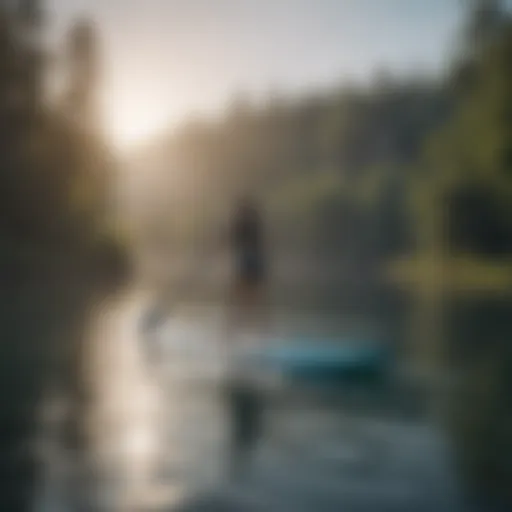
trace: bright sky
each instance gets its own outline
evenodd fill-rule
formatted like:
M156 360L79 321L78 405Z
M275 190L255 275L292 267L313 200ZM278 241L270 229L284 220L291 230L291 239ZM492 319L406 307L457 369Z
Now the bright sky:
M97 20L101 34L105 61L104 88L106 128L116 146L125 148L142 141L165 127L174 125L191 113L215 111L224 106L232 94L242 91L259 96L275 90L294 92L338 83L344 80L368 78L376 68L387 67L400 73L415 70L436 70L444 62L455 39L455 31L460 21L461 0L46 0L56 38L73 18L82 14L90 15Z

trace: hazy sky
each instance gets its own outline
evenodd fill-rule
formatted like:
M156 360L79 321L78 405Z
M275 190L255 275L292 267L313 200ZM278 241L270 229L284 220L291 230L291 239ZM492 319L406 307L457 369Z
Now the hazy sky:
M294 91L333 84L352 78L366 78L378 67L386 67L399 72L418 69L437 69L446 58L460 20L461 0L47 0L55 36L59 35L75 16L87 13L97 20L101 33L105 65L104 83L108 129L117 145L127 145L147 136L166 125L173 125L189 113L211 111L223 106L233 92L244 91L259 95L272 89Z

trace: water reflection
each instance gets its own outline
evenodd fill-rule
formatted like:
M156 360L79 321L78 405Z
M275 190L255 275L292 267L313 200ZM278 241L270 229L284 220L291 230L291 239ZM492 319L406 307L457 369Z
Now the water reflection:
M457 491L450 465L449 454L438 432L423 419L376 416L372 411L357 410L354 414L300 392L294 394L284 386L268 403L265 420L265 435L257 451L248 479L235 483L227 480L226 461L228 429L221 384L225 369L222 346L221 311L213 308L175 310L158 330L141 337L139 320L147 305L147 298L141 292L134 292L112 304L96 321L91 336L87 370L93 398L81 422L86 432L86 442L80 450L65 450L54 427L48 429L45 437L47 476L39 506L39 511L60 510L278 510L282 511L379 510L383 504L391 510L456 510ZM281 332L298 320L287 318L281 321ZM325 323L322 318L316 318L319 325Z

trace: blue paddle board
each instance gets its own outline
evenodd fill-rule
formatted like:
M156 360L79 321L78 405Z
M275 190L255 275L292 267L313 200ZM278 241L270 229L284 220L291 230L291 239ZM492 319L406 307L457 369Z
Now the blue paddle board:
M373 342L364 342L353 340L339 340L333 341L309 340L311 341L290 342L283 345L268 349L263 353L263 360L273 368L292 380L324 383L355 384L362 384L366 385L377 384L385 378L391 362L389 352L384 344Z

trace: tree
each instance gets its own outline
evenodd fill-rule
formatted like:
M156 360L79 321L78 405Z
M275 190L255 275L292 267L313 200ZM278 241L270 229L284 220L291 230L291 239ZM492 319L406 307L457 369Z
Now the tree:
M99 128L97 96L97 88L100 74L98 39L94 24L89 19L80 19L74 24L69 33L68 40L68 57L69 77L67 99L68 111L81 126L90 131L97 131Z
M27 37L27 31L39 31L38 2L17 2L13 12L0 8L0 250L0 316L3 340L0 344L0 487L0 510L23 511L33 508L32 496L39 466L35 453L28 449L38 430L38 410L49 382L56 380L80 404L81 389L77 363L82 352L82 333L92 307L107 292L116 288L125 276L124 252L111 236L105 235L104 196L105 180L91 180L92 176L107 174L110 166L108 152L98 136L84 130L47 105L40 78L44 63L37 38Z
M446 327L450 333L449 353L456 352L462 377L453 401L455 408L447 414L459 464L471 493L483 499L496 501L506 509L512 501L510 490L511 472L511 430L512 412L506 393L510 386L512 355L509 342L510 332L506 319L510 317L510 298L507 290L496 289L491 297L469 292L474 274L483 273L483 278L501 263L510 261L512 246L512 66L512 20L503 8L504 2L483 2L476 2L468 53L462 65L456 68L454 87L456 103L453 114L444 128L429 139L426 169L422 182L422 192L428 199L423 216L423 228L419 227L420 236L427 241L424 249L442 261L431 261L438 274L437 282L425 283L425 289L450 298L450 319L446 318ZM444 287L442 270L456 255L454 269L467 258L480 262L472 268L462 285L469 288L460 296L459 291ZM438 316L435 322L428 318L430 324L441 323Z
M484 50L487 46L500 37L502 31L506 24L506 9L504 0L469 0L470 9L469 10L469 17L465 31L466 46L479 52Z
M455 113L449 123L430 142L431 159L429 165L432 170L431 186L438 191L438 197L446 202L449 217L446 221L454 236L449 242L453 251L460 252L454 240L463 236L466 249L484 254L507 254L511 247L510 225L512 190L511 164L512 144L512 71L509 64L512 58L512 21L502 19L501 37L485 48L472 62L472 82L467 83L463 93L459 96ZM485 218L485 228L476 228ZM458 226L467 232L464 236ZM465 229L462 224L473 227Z

